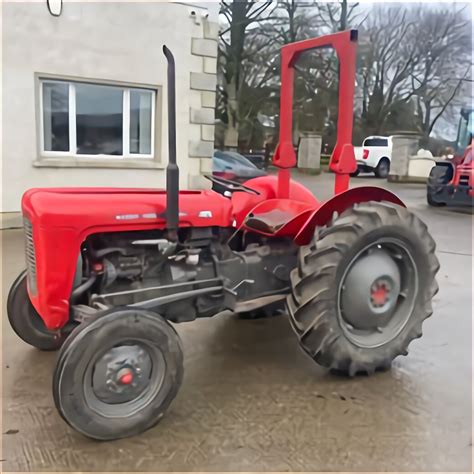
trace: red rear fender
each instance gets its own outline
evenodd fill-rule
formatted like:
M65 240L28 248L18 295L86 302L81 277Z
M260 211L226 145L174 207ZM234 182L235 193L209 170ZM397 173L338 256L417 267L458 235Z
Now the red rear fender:
M387 201L405 207L404 203L393 193L385 189L376 187L365 186L350 189L342 193L336 195L324 203L310 215L308 219L303 225L294 239L296 244L301 245L306 245L310 242L315 230L316 226L322 226L328 223L331 219L334 212L341 213L358 203L373 201Z

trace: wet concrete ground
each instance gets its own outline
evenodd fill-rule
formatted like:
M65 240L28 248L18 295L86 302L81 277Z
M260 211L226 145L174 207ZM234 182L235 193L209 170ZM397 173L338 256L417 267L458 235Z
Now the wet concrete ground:
M391 185L375 179L356 178L353 183L385 185L395 190L428 225L438 245L440 293L435 298L435 315L424 324L424 337L411 345L408 357L397 358L391 371L373 376L348 379L329 374L305 356L299 348L285 316L253 321L238 320L232 315L178 325L185 349L185 376L182 388L167 415L159 425L137 438L100 444L84 438L67 427L56 412L51 394L51 378L56 354L38 352L22 342L13 334L6 321L5 306L8 287L23 267L22 231L3 231L3 433L3 471L327 471L471 471L471 444L472 330L471 315L472 215L451 210L427 208L422 185ZM300 177L318 196L325 197L331 194L332 177Z

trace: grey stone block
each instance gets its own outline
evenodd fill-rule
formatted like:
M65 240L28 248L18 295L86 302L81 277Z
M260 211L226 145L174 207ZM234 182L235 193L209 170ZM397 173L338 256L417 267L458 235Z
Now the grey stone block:
M208 39L192 38L192 54L196 55L205 56L213 58L217 58L217 42L213 39Z
M219 31L219 24L215 22L206 21L205 23L204 21L204 37L207 39L212 39L216 40L218 39Z
M195 72L190 72L190 85L191 89L209 91L215 92L217 84L217 79L216 74L199 73Z
M215 132L215 128L214 125L201 125L201 139L205 141L214 141Z
M202 107L210 107L215 108L216 102L216 92L204 91L202 92L201 93L201 99Z
M204 108L200 109L190 108L190 123L214 125L215 121L215 112L213 108Z
M309 169L320 170L320 160L322 141L321 135L309 132L303 132L301 135L298 150L298 167L304 169Z
M216 74L217 70L217 58L205 57L203 59L203 63L204 72L207 73L212 74Z
M212 173L213 169L212 164L213 164L212 159L208 158L203 158L205 159L200 159L200 172L203 173L207 174Z
M214 142L205 141L199 140L189 140L189 156L195 158L211 158L213 154L214 150Z

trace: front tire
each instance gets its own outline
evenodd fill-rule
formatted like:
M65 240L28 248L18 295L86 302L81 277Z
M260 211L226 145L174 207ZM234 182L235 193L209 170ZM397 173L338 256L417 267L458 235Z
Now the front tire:
M73 331L60 351L53 379L53 393L55 404L60 414L69 425L87 437L99 440L112 440L137 435L158 423L177 394L183 375L183 357L180 339L173 327L160 315L140 309L122 308L99 314Z
M27 278L26 271L23 271L17 278L12 285L9 292L7 300L7 313L10 324L15 333L25 342L38 349L46 351L50 351L59 349L65 340L66 334L63 332L48 330L40 316L35 309L30 301L27 289Z
M432 314L431 302L438 288L434 277L440 266L434 253L435 245L424 223L406 209L390 203L371 203L360 204L346 211L318 234L309 246L301 247L298 267L291 273L292 293L287 300L291 323L299 337L302 348L318 363L333 370L353 376L358 373L372 374L375 370L388 368L395 357L407 354L408 345L414 339L422 336L422 322Z

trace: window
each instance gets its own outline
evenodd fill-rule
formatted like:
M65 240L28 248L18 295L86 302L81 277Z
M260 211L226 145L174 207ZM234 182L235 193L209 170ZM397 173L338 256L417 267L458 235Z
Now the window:
M370 138L365 140L363 146L370 147L384 147L388 146L388 141L387 139L379 138Z
M40 103L41 111L41 151L43 156L88 156L138 158L150 158L154 156L154 123L156 91L150 89L123 87L90 83L43 79L41 83Z

